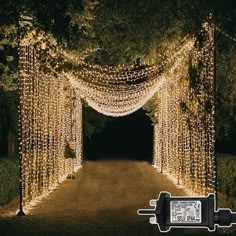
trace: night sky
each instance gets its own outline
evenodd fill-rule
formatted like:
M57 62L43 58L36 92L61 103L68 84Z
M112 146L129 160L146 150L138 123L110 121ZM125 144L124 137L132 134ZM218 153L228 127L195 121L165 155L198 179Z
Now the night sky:
M145 160L151 162L152 160L153 136L153 127L150 119L142 108L137 111L127 116L116 118L111 119L106 125L104 129L99 133L94 134L91 139L92 140L86 139L84 141L84 158L89 160L108 159L122 159Z

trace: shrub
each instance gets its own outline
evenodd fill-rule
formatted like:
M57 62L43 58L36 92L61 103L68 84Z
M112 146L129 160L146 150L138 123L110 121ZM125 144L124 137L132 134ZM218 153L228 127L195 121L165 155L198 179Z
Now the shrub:
M227 155L223 155L221 154L217 156L217 168L218 186L218 190L219 194L218 197L219 203L219 207L227 207L233 209L231 210L236 210L236 156Z
M228 196L236 197L236 157L227 155L219 155L217 159L217 163L218 179L218 190Z

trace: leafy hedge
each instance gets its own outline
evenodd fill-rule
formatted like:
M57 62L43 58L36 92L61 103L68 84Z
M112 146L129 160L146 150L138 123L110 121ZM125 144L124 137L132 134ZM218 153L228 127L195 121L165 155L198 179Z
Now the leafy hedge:
M19 194L19 160L16 158L13 159L3 158L1 159L0 160L0 206L10 202L13 198Z

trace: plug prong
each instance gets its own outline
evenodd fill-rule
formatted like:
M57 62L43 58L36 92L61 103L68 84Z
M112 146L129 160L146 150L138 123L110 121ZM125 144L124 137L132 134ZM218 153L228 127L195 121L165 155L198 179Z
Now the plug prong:
M155 215L155 209L140 209L136 212L140 215Z

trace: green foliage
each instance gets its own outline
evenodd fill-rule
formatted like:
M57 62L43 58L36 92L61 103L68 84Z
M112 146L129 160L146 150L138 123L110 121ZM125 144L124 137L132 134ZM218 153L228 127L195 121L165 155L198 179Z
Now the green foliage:
M64 156L66 158L72 158L70 159L76 158L75 152L70 146L68 142L67 142L65 147Z
M72 66L69 62L65 61L61 58L55 58L51 53L57 46L51 43L55 38L59 45L82 60L98 49L91 36L89 41L87 36L91 34L91 30L90 23L94 18L93 12L94 8L97 4L97 1L90 1L88 0L80 1L58 0L60 1L46 0L39 1L35 0L7 1L2 0L0 8L0 13L1 17L0 22L0 92L8 91L17 89L17 69L18 63L17 46L20 34L25 35L30 30L35 29L35 39L38 35L38 29L45 31L48 37L37 42L40 46L40 59L41 70L45 73L56 73L51 70L59 72L63 70L71 70ZM2 96L0 103L1 114L0 121L0 140L2 135L6 135L1 133L1 125L5 127L4 118L12 115L11 110L18 110L15 103L9 104L8 99L13 100L8 96ZM32 15L31 23L20 30L18 21L21 14ZM87 129L90 136L96 129L96 122L89 123L86 119L85 133ZM17 122L13 121L11 125L15 126ZM15 120L17 116L15 112ZM91 127L88 129L86 127Z
M231 197L236 197L236 171L235 167L236 163L236 158L235 156L223 155L219 155L217 160L218 172L218 185L219 191Z
M0 206L5 204L9 202L15 197L19 194L19 160L17 159L0 159Z
M236 60L236 51L235 42L233 42L229 39L226 38L222 35L218 35L216 56L216 70L217 68L216 75L217 75L216 80L216 112L216 116L217 138L221 141L226 141L235 140L236 136L236 66L235 68Z
M15 153L17 150L17 132L18 134L17 126L17 122L18 114L17 110L18 102L18 94L14 91L1 91L0 89L0 148L0 156L4 156L7 155L7 151L8 147L7 146L7 141L9 144L9 142L14 140L14 150L11 151ZM15 137L13 140L9 140L11 135ZM12 155L16 154L10 153L8 154Z
M0 90L15 90L17 86L17 64L18 60L17 49L19 15L24 12L30 13L33 17L33 24L52 36L65 49L82 60L99 64L131 64L138 60L159 63L161 59L158 55L164 54L172 49L188 34L192 35L196 33L205 17L211 12L218 14L215 20L218 26L230 34L235 34L234 14L235 0L210 0L206 1L198 0L154 0L122 0L118 1L110 0L57 0L22 0L18 1L10 0L2 0L0 8ZM231 139L236 136L232 128L236 127L235 123L235 72L233 68L235 61L234 45L225 50L225 39L221 39L222 43L219 44L219 55L225 55L217 61L217 79L220 88L222 86L226 89L217 89L218 105L219 109L217 113L217 137L221 139ZM48 51L44 51L42 62L44 73L51 70L44 65L49 64L58 71L72 69L70 63L61 62L62 59L50 56ZM85 119L85 128L91 136L98 123L98 129L103 126L103 122L91 122L92 112ZM222 115L226 112L230 115L224 120ZM225 91L232 91L231 95Z
M217 143L224 142L228 142L233 150L236 151L234 141L236 138L236 71L235 62L236 64L235 42L217 30L216 35L216 131ZM182 35L192 32L187 28L193 28L192 33L196 34L204 17L210 12L214 12L214 21L217 27L222 29L226 33L234 37L236 34L234 11L236 5L235 1L228 0L227 4L222 1L206 1L201 5L201 1L187 1L182 1L180 8L176 8L177 13L178 12L186 11L186 8L192 9L188 13L182 15L181 22L182 27L178 29L182 31ZM203 86L197 81L198 76L197 71L192 68L189 71L191 85L197 94L198 86ZM156 99L151 99L145 107L152 120L155 121L154 117L155 111L154 109L158 102ZM170 44L171 37L166 36L164 32L163 35L164 42ZM210 109L208 100L205 105L206 110ZM161 42L157 36L158 44ZM206 87L204 88L206 91L210 88ZM176 37L179 34L175 33ZM157 108L156 112L158 112Z
M158 115L159 105L159 97L156 95L155 95L144 105L143 109L148 113L146 113L150 118L153 124L154 124L158 121L156 117L157 113Z
M236 168L235 170L236 162L236 156L224 155L220 154L218 155L217 156L217 167L218 187L219 195L218 200L219 198L219 206L222 207L226 207L230 208L235 211L236 209L236 184L235 186L236 180Z
M218 16L217 20L220 25L225 26L224 18L234 16L233 8L234 4L233 0L227 1L228 5L220 1L184 0L181 1L177 0L165 1L167 0L132 0L128 1L124 0L117 1L107 0L100 0L96 8L96 19L90 22L100 49L89 58L91 62L102 64L129 64L134 63L139 57L143 61L153 61L158 63L160 59L157 55L165 54L172 46L178 44L187 34L194 35L199 29L203 21L210 12L217 12Z
M83 131L84 137L89 138L91 138L94 133L97 132L101 132L101 131L104 127L107 121L112 118L106 116L102 114L97 112L90 107L84 102L83 109Z
M151 60L157 60L159 55L171 45L175 41L179 41L183 26L184 23L181 17L181 12L176 12L174 9L176 6L177 1L160 1L142 0L120 1L102 0L96 9L96 20L91 23L94 30L99 46L100 50L90 57L90 61L101 64L111 64L115 65L120 64L130 64L135 62L140 57L142 61Z
M52 0L45 0L39 1L35 0L7 1L2 0L0 8L0 16L1 14L0 26L0 89L7 90L15 90L17 87L17 70L18 60L17 47L20 34L25 33L25 29L20 28L19 20L19 16L24 15L29 15L32 17L31 28L37 30L37 28L42 30L47 34L53 36L50 38L55 38L60 45L67 48L69 50L76 49L78 57L86 58L91 53L98 49L92 40L88 40L87 36L91 30L90 21L94 19L93 10L97 3L97 1L90 1L86 0L82 1L78 1L60 0L56 2ZM55 58L50 57L48 53L45 52L44 59L53 66L56 65ZM40 43L44 43L42 39Z
M18 61L17 63L18 58L17 53L17 40L16 34L17 30L15 25L1 26L0 24L0 89L5 90L3 91L11 90L15 90L17 87L17 67Z
M17 132L17 116L18 118L17 111L18 99L18 95L16 92L12 91L4 92L0 90L0 127L2 123L3 124L5 124L15 135Z

